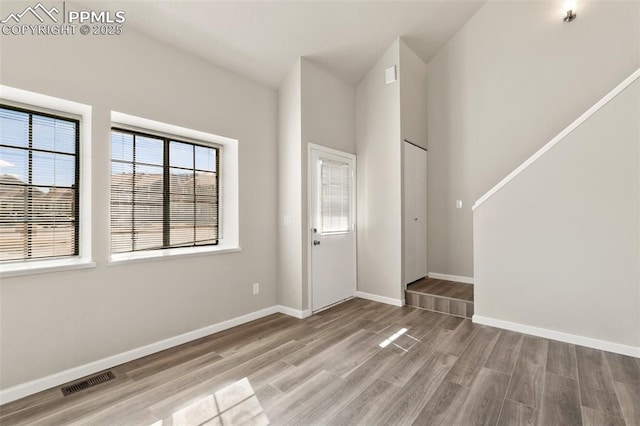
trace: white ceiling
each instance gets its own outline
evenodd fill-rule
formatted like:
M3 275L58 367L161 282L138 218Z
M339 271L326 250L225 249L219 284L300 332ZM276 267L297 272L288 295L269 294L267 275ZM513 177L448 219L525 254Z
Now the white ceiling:
M357 84L391 43L399 36L426 62L454 35L483 4L485 0L357 1L168 1L119 1L101 2L113 10L120 8L126 11L126 28L131 28L271 87L278 88L298 56L307 57L323 68L352 85Z

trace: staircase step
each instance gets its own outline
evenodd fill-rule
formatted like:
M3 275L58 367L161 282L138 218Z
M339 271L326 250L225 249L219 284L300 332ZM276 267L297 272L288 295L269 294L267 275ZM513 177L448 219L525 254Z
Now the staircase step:
M405 292L405 296L406 304L409 306L466 318L472 318L474 312L473 293L473 285L436 279L424 278L414 283L410 284Z

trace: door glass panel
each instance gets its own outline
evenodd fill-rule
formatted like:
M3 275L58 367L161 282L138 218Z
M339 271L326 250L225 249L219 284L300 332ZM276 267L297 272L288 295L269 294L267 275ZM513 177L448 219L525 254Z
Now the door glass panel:
M351 184L349 163L326 159L320 159L320 213L321 231L323 234L332 233L342 233L350 231L350 206L350 186Z

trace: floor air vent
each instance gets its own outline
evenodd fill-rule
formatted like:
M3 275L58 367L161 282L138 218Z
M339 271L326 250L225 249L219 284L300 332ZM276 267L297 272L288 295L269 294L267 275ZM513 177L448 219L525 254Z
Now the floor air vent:
M61 390L64 396L66 396L89 388L94 386L111 380L115 378L114 374L110 371L87 378L87 379L78 382L71 385L62 387Z

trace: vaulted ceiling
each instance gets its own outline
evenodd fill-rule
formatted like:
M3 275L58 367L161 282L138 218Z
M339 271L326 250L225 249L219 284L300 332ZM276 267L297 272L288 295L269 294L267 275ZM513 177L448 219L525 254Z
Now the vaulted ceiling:
M298 56L306 57L350 84L357 84L385 50L399 35L426 62L437 53L483 4L485 0L353 1L140 1L114 0L110 1L89 2L94 10L99 3L112 10L121 9L126 11L126 26L173 46L189 52L263 84L278 88Z

